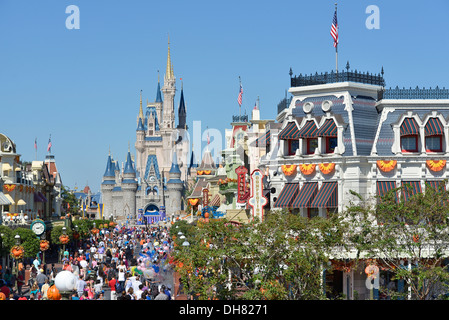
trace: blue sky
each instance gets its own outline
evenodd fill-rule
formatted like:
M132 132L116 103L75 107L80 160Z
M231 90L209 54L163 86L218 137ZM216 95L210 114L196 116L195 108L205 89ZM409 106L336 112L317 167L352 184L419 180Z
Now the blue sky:
M296 74L330 71L335 68L335 52L329 32L336 1L248 1L183 1L179 0L165 1L133 0L129 1L71 0L24 1L20 0L0 0L0 99L1 123L0 130L14 141L23 161L35 160L34 139L38 144L37 160L44 160L50 133L52 138L53 150L64 185L82 188L88 183L93 191L98 191L105 168L109 147L117 160L125 161L129 141L134 154L135 131L139 105L139 92L143 89L143 100L155 101L158 69L164 76L167 53L167 35L170 34L172 59L175 76L183 79L188 124L192 129L192 121L201 121L202 129L215 128L222 132L231 125L232 115L238 115L237 95L241 76L244 92L242 110L249 114L259 96L262 119L275 119L278 104L289 85L289 67ZM338 1L339 43L339 67L343 68L348 59L352 69L378 73L384 67L387 86L449 87L448 73L449 25L449 2L445 0L415 1L358 0ZM80 12L80 30L70 30L65 27L68 5L78 5ZM368 5L377 5L380 13L380 29L368 30L364 23L369 15L365 12ZM175 107L179 102L179 90L175 98Z

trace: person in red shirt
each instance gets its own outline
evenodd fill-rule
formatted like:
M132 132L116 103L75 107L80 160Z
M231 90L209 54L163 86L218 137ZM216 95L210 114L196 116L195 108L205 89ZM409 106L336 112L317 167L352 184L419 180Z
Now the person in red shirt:
M111 291L111 300L117 300L116 287L117 280L116 280L114 276L112 276L112 278L108 281L108 285Z
M4 293L5 295L5 297L9 297L10 293L10 290L8 286L7 286L5 281L4 280L0 280L0 292Z

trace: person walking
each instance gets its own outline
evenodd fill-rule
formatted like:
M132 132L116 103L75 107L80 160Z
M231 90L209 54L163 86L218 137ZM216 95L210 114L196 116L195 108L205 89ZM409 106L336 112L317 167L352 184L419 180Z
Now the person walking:
M163 284L160 289L160 293L153 299L156 300L169 300L168 294L167 296L165 293L165 287Z

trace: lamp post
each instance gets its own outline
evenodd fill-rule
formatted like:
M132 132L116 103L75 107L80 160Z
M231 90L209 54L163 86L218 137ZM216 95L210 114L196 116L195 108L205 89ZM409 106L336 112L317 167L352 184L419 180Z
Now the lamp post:
M14 258L13 269L13 273L16 279L18 278L18 265L20 257L21 256L15 256ZM20 247L21 243L21 238L19 234L16 234L15 239L15 245L16 247ZM16 284L14 286L15 290L17 290L17 281Z
M59 291L61 295L61 300L69 300L70 295L71 293L76 287L77 280L75 275L71 272L66 270L63 270L56 275L55 280L55 285L56 287Z
M3 241L4 233L0 233L0 262L2 266L4 265L3 262Z
M62 228L62 232L65 237L67 234L67 230L65 226ZM65 250L66 252L65 248L66 250L66 245L67 244L63 243L63 249L62 254L63 252L62 256L64 259Z

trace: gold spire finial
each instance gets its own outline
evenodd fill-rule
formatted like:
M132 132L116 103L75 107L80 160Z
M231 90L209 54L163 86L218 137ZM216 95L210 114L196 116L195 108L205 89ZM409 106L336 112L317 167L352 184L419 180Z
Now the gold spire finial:
M166 76L165 74L166 79L171 79L173 71L172 70L172 66L170 54L170 39L168 34L168 50L167 61L166 72Z
M139 118L143 120L144 118L143 114L142 101L142 90L140 90L140 105L139 114Z

